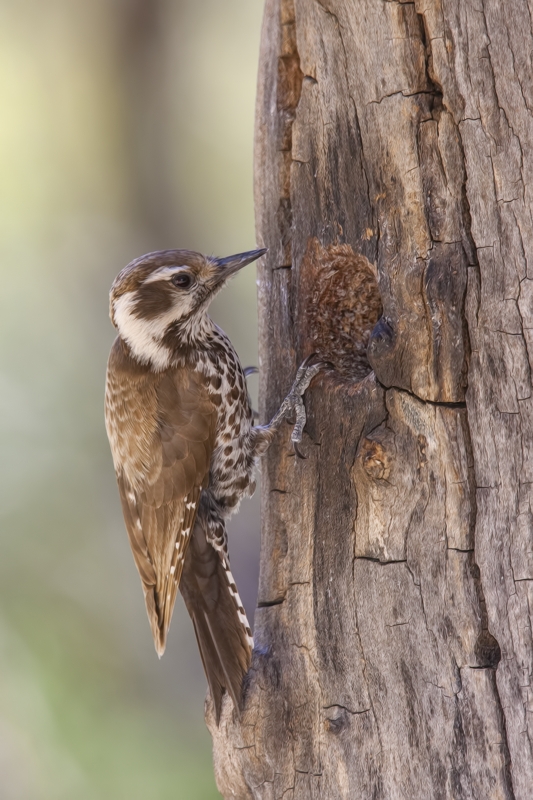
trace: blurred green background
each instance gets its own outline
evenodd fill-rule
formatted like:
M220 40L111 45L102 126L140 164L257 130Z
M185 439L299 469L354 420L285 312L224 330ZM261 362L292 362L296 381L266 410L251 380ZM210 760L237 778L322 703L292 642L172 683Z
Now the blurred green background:
M0 565L0 797L4 800L206 799L218 797L212 776L210 739L203 722L205 682L190 621L179 598L167 651L160 663L153 648L140 585L123 525L103 423L103 390L107 354L115 333L108 320L108 289L117 271L132 258L153 249L184 247L224 256L255 246L252 198L253 116L262 4L259 0L0 0L0 262L2 274L0 318L1 542ZM256 364L255 271L251 266L219 298L213 314L233 340L245 364ZM232 562L250 616L256 599L259 529L257 499L244 505L231 530Z

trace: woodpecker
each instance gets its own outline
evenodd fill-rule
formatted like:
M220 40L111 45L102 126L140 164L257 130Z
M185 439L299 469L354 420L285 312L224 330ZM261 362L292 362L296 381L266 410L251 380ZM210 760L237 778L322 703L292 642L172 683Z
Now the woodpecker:
M178 587L191 616L218 723L225 690L231 697L238 713L241 706L242 681L250 665L253 643L251 630L230 569L225 520L236 511L242 498L254 490L253 472L258 457L266 451L280 422L293 411L297 415L292 440L297 453L306 419L302 397L312 378L324 365L304 362L286 399L269 425L255 426L243 369L229 339L207 314L210 302L238 270L262 256L267 250L259 249L223 258L212 258L188 250L168 250L149 253L131 262L117 275L110 292L110 318L118 332L108 360L105 401L106 428L112 453L125 522L135 563L141 578L149 621L159 658L164 652Z

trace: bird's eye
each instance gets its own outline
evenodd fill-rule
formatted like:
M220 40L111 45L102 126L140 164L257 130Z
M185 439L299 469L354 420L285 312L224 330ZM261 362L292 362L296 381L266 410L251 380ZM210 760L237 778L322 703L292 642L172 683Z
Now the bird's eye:
M187 289L193 284L193 279L191 275L187 273L181 272L172 276L171 281L175 287L182 289Z

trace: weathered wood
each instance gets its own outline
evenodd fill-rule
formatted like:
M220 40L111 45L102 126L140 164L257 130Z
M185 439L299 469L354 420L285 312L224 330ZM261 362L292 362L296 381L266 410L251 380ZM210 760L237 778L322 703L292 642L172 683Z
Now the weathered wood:
M255 622L256 646L240 721L227 703L218 729L208 708L218 785L225 798L350 798L394 800L530 798L533 794L532 702L533 514L533 436L531 362L533 355L533 225L531 213L533 142L532 24L526 0L503 5L499 0L419 0L413 3L376 0L267 0L262 40L256 138L256 201L258 242L270 250L260 273L259 294L263 417L273 414L303 357L314 350L335 363L336 372L316 380L307 397L306 462L291 458L287 428L263 463L263 529L259 599Z

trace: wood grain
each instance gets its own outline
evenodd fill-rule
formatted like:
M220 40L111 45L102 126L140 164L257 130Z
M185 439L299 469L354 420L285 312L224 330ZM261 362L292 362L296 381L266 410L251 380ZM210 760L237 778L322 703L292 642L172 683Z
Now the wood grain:
M270 418L289 387L297 365L316 342L338 367L334 374L316 380L307 395L306 462L291 458L288 426L263 462L263 532L255 649L241 721L226 706L218 729L208 708L218 786L225 798L440 800L530 799L533 785L532 722L533 438L531 375L533 315L533 225L531 211L533 144L532 25L526 0L504 5L496 0L389 2L366 0L266 0L257 102L255 187L258 243L270 249L259 279L261 415Z

